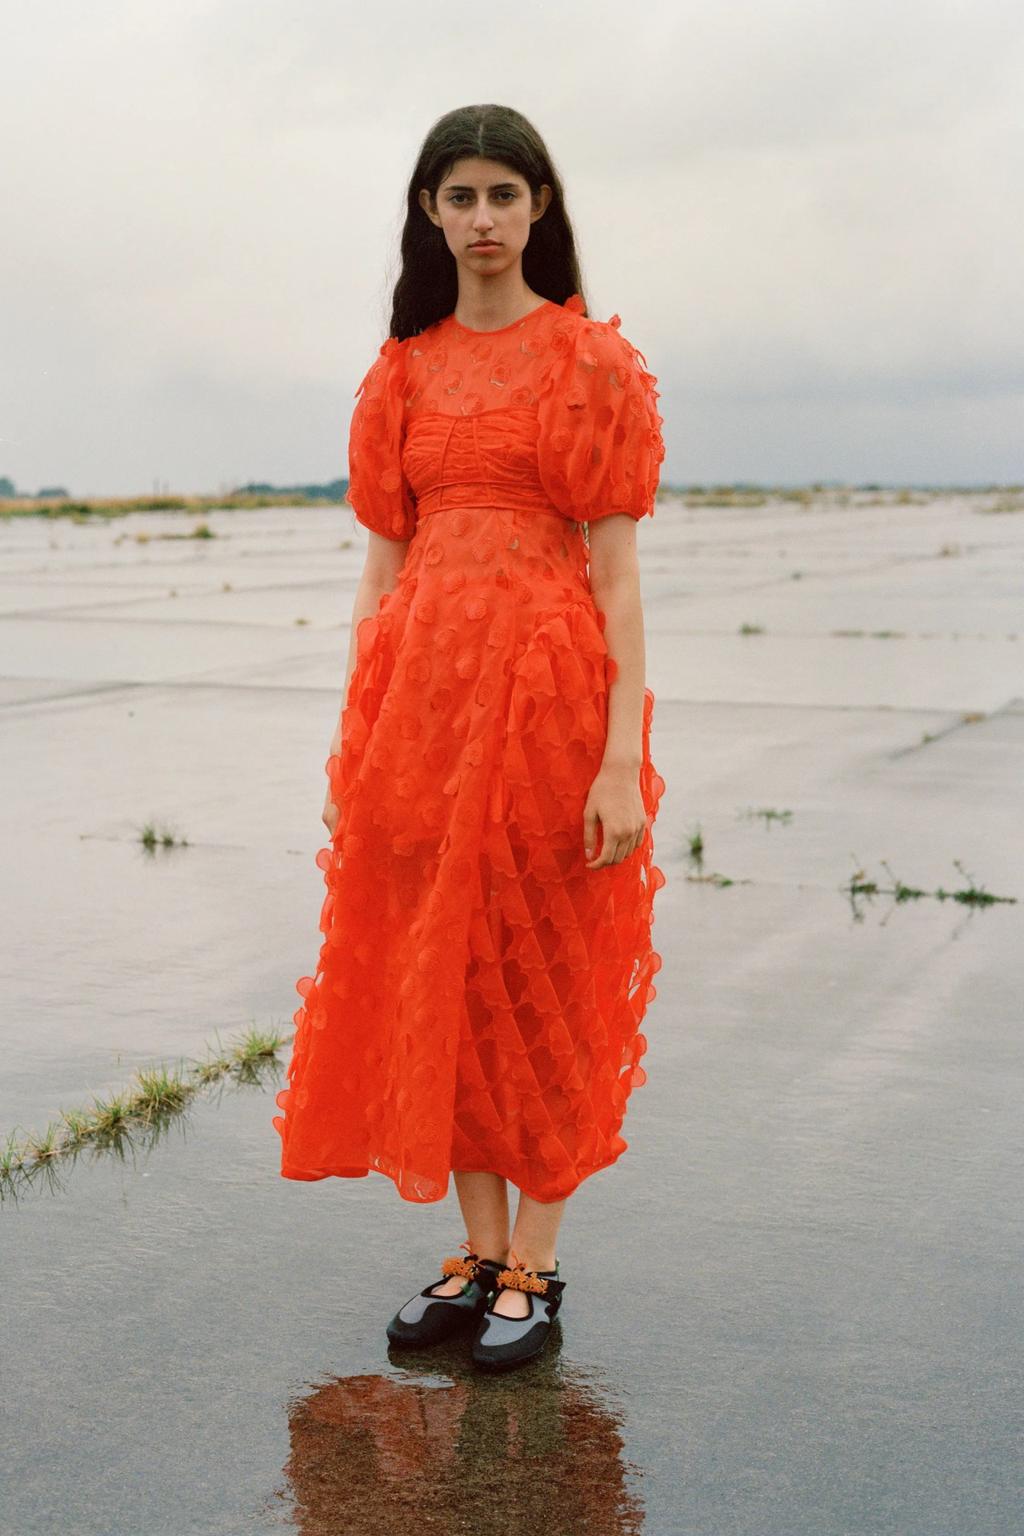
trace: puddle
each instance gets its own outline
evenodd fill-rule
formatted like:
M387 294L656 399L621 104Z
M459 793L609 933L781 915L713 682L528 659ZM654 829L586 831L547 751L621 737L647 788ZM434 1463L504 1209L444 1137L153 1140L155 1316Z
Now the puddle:
M383 1325L464 1238L456 1201L411 1207L382 1176L305 1185L279 1179L274 1073L259 1086L202 1093L148 1150L91 1156L1 1206L5 1395L13 1423L0 1448L0 1531L17 1536L175 1536L511 1529L660 1536L845 1536L851 1531L1000 1533L1016 1527L1021 1324L1022 907L874 899L858 915L841 889L857 868L931 890L959 884L956 859L990 892L1020 898L1019 797L1024 751L1019 665L996 560L1021 562L1024 519L984 518L956 497L904 508L666 508L649 530L649 677L657 699L653 752L665 779L658 862L669 875L655 933L665 959L649 1021L648 1079L624 1126L630 1149L573 1196L559 1247L567 1299L548 1355L511 1378L477 1378L464 1342L412 1359L389 1355ZM210 516L217 540L114 542L127 528L175 526L165 517L1 530L23 596L1 589L0 749L5 760L0 1137L126 1087L138 1068L196 1058L250 1025L289 1033L296 977L309 973L320 939L323 767L339 704L345 617L361 551L338 508ZM688 882L687 837L700 822L705 865L735 885ZM168 823L189 845L146 852L133 839L144 822ZM928 630L904 641L825 636L827 626ZM751 806L790 811L785 823L749 815ZM741 619L768 624L763 636L732 633ZM927 564L944 542L966 553Z

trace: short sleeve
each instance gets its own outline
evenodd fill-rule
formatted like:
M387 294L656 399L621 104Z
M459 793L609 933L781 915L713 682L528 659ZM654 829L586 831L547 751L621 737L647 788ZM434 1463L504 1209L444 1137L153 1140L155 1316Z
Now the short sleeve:
M345 498L361 524L390 539L409 540L415 531L415 501L402 470L401 456L404 437L404 355L398 338L387 338L356 392L357 401L349 432L349 485Z
M590 522L611 514L625 513L636 519L653 514L664 451L655 375L648 371L642 354L620 333L618 315L607 322L592 321L556 330L552 338L555 355L538 408L538 456L541 481L555 505L575 521Z

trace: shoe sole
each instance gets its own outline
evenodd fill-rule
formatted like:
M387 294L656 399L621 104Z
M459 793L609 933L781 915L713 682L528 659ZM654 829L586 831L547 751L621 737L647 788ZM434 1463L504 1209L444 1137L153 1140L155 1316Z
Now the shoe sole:
M536 1359L543 1353L547 1340L539 1349L534 1351L529 1354L506 1359L482 1359L474 1355L473 1363L476 1368L486 1372L498 1373L512 1370L527 1364Z
M393 1345L400 1348L413 1348L430 1347L444 1342L464 1332L478 1320L471 1315L460 1320L441 1334L432 1334L426 1337L411 1336L394 1333L388 1328L386 1334L388 1341Z

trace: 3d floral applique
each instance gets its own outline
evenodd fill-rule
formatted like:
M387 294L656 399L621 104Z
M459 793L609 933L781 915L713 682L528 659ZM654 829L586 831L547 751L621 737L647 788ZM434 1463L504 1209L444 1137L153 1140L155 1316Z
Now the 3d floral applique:
M512 1254L513 1263L511 1267L500 1270L497 1276L497 1283L499 1287L544 1295L548 1290L548 1281L531 1270L526 1269L522 1261Z
M457 1276L470 1280L475 1277L477 1266L473 1260L459 1256L452 1256L444 1259L441 1266L442 1274L446 1276Z
M376 357L356 392L357 402L350 428L349 451L349 482L344 499L364 524L380 534L400 540L410 540L414 529L415 509L401 470L402 415L407 391L403 365L403 344L397 337L388 337L380 346Z
M585 871L578 818L582 787L601 759L607 690L616 673L601 610L586 601L586 544L580 526L619 509L637 518L651 508L662 454L654 377L612 321L588 317L580 294L506 335L465 335L439 324L413 339L384 341L353 417L350 503L371 530L410 540L400 583L358 627L358 654L344 706L344 751L329 758L328 775L340 818L333 846L317 860L325 875L320 966L301 987L290 1089L277 1099L285 1175L309 1179L374 1171L392 1177L405 1199L440 1200L467 1136L535 1198L558 1200L625 1150L620 1128L628 1097L641 1081L639 1027L661 962L650 941L653 894L662 882L649 836L627 862ZM653 695L644 691L640 787L650 827L664 786L648 755ZM544 1278L509 1255L504 1282L543 1295ZM457 1023L465 1007L482 1048L469 1051ZM466 1246L444 1268L469 1286ZM489 896L500 900L501 924L487 923ZM578 1019L586 1034L576 1040L568 1020Z

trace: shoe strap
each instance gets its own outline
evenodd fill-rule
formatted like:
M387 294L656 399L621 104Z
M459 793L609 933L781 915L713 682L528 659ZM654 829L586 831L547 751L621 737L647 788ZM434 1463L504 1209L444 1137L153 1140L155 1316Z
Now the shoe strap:
M511 1265L499 1271L497 1278L498 1287L543 1295L560 1288L564 1282L557 1281L558 1263L557 1259L554 1271L542 1272L527 1269L523 1263L514 1252L510 1250Z
M468 1281L480 1278L481 1270L493 1275L503 1267L499 1261L480 1258L471 1248L468 1240L459 1245L468 1251L466 1255L454 1255L447 1257L442 1261L441 1270L445 1277L458 1276Z

